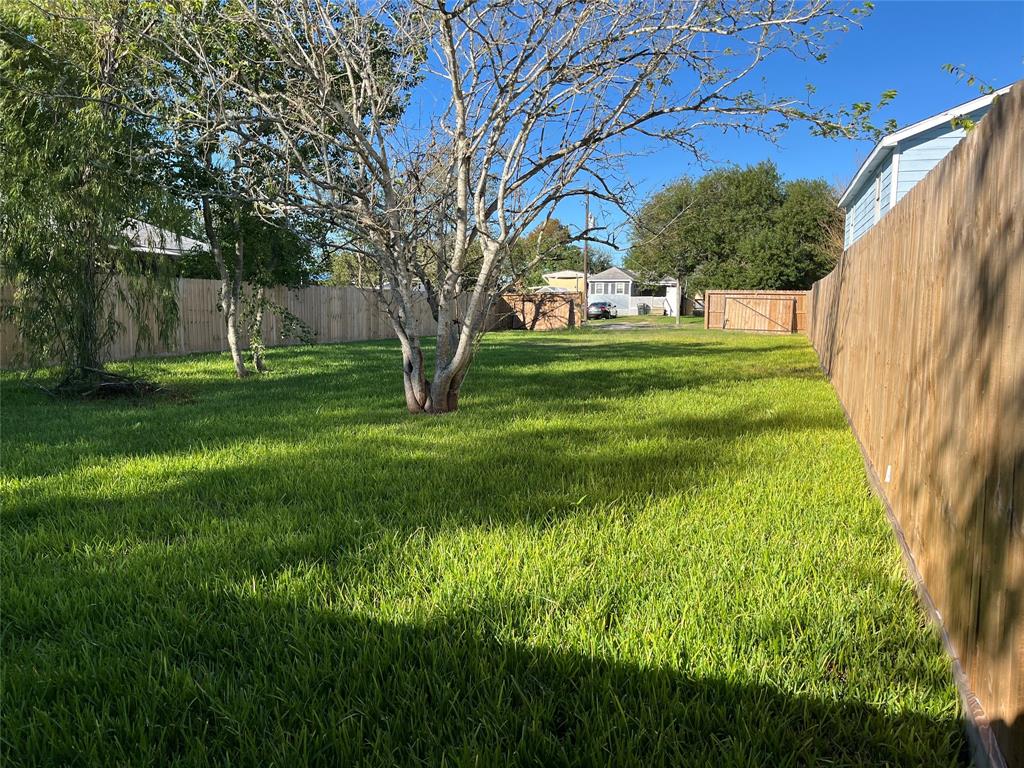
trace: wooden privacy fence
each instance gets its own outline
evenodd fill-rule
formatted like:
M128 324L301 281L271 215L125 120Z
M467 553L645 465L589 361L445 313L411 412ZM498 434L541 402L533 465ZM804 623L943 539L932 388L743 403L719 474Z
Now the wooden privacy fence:
M267 289L266 298L287 310L316 331L316 342L335 342L393 338L395 334L385 308L383 298L375 291L348 286L312 286L294 290L283 287ZM180 278L176 287L179 311L179 319L169 343L142 348L138 344L140 329L125 306L113 297L115 314L122 327L108 350L108 360L126 360L141 356L227 351L224 316L217 310L220 282L216 280ZM0 323L0 366L7 368L17 364L20 348L17 330L9 324ZM269 347L300 343L295 338L282 338L282 322L276 314L269 312L264 316L264 338ZM512 309L498 301L487 320L488 328L512 327ZM435 330L429 306L425 299L413 306L421 332L431 334ZM0 300L9 302L14 289L7 284L0 291Z
M1018 83L938 166L841 258L835 270L814 286L810 301L810 338L848 414L878 488L887 503L942 623L958 666L977 742L991 755L997 742L1009 766L1024 766L1024 85Z
M705 292L704 328L776 333L806 332L807 326L806 304L808 291L709 290Z
M279 287L266 289L266 298L289 312L315 331L317 342L339 342L391 338L395 335L381 295L375 291L348 286L310 286L299 289ZM228 351L224 316L217 310L220 282L216 280L179 278L176 287L179 315L170 343L139 347L140 329L125 305L114 298L114 313L122 328L108 350L108 359L125 360L143 356ZM496 300L486 320L487 330L521 329L540 330L574 327L579 323L582 300L581 294L506 294ZM17 363L20 349L16 328L0 322L0 367L8 368ZM300 343L297 339L282 336L282 319L274 312L265 312L263 337L269 347ZM426 298L413 305L420 331L428 336L434 332L434 322ZM0 301L9 301L14 293L11 285L0 288ZM460 305L465 306L469 296L463 296Z

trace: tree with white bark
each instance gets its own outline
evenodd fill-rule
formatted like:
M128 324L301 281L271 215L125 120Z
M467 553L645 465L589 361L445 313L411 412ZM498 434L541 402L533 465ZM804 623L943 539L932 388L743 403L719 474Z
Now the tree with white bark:
M258 35L245 26L245 17L226 13L220 3L187 0L160 8L146 43L135 51L146 71L153 73L141 90L143 96L132 103L133 108L149 118L152 135L157 136L156 151L166 170L165 181L177 196L195 205L220 284L219 307L224 319L226 338L237 378L249 376L243 347L247 335L255 371L265 372L261 327L265 302L263 283L253 286L250 300L244 290L255 269L247 255L253 230L252 200L264 196L264 190L281 171L248 135L260 129L259 123L240 123L238 119L248 106L244 93L239 93L238 82L267 95L279 84L279 67L261 51ZM287 218L277 214L264 223L271 227L287 227ZM83 11L83 19L92 24L102 21ZM202 56L192 57L195 50L204 51Z
M610 205L627 206L629 187L622 167L634 139L672 142L702 156L702 136L706 130L739 131L773 138L796 120L823 134L850 134L866 113L812 107L812 87L799 97L772 94L766 84L754 81L767 61L780 55L823 60L832 35L854 23L862 8L838 6L830 0L658 0L480 0L391 2L264 0L229 0L206 8L252 36L246 49L277 74L273 89L250 73L252 60L217 69L228 73L234 107L217 115L216 131L231 138L241 167L252 167L246 158L259 157L275 176L248 190L258 209L279 216L299 211L329 224L337 234L331 244L372 264L401 347L406 403L411 413L454 411L491 305L510 278L509 254L521 234L549 219L560 204L588 193ZM175 43L196 67L214 61L223 51L183 28ZM427 372L415 305L423 300L430 304L436 341L434 371ZM597 239L598 232L585 229L575 237ZM210 98L219 99L224 87L211 89Z

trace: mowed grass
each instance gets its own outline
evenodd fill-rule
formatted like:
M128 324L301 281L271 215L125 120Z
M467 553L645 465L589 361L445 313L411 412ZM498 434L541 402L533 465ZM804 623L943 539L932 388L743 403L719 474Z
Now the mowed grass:
M479 351L457 414L418 418L403 413L397 346L387 342L271 350L269 376L236 383L227 357L217 355L139 363L135 370L188 394L185 402L65 404L22 386L10 374L2 380L3 480L2 587L3 648L2 758L5 765L709 765L955 765L964 756L957 697L939 643L917 605L881 507L868 493L856 443L805 339L706 332L690 321L685 328L490 335Z

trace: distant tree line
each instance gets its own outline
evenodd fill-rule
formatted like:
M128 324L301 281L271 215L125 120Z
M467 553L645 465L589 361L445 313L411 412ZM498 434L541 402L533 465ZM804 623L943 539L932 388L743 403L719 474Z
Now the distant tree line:
M841 252L843 215L837 204L836 192L821 179L783 180L773 162L766 161L753 166L717 169L699 178L684 177L651 196L634 221L626 265L642 275L674 277L687 287L689 293L710 289L806 289L831 270Z

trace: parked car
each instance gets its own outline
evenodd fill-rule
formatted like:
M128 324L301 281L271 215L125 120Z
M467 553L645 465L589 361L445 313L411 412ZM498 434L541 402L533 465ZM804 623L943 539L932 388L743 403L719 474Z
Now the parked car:
M610 319L618 316L617 306L607 301L597 301L589 304L587 314L588 319Z

